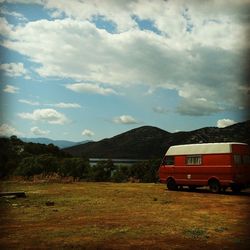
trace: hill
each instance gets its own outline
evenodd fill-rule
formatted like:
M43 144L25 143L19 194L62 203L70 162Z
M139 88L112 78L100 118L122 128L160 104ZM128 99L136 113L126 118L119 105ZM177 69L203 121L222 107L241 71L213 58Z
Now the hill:
M194 143L221 142L233 142L231 141L244 142L250 144L250 120L245 122L235 124L225 128L207 127L192 131L184 132L171 133L156 127L149 126L145 126L137 128L113 137L96 142L89 142L85 144L79 145L64 149L68 153L72 154L74 156L84 156L90 158L110 158L116 159L120 158L129 159L144 159L161 158L169 147L174 145Z
M88 142L90 141L76 142L64 140L53 140L48 138L44 138L40 137L42 138L19 138L24 142L29 142L36 143L45 144L47 145L52 144L60 148L64 148L71 147L77 145L83 144Z

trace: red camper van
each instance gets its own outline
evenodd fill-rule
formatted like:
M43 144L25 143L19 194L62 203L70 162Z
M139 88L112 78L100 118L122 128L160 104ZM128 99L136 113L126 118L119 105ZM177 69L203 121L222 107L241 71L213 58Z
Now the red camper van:
M209 186L210 190L215 193L223 189L225 190L227 187L231 187L232 191L237 192L244 188L248 187L250 184L250 149L248 145L243 143L215 143L193 144L171 146L166 153L159 169L160 183L166 183L169 190L177 190L187 185L191 189L195 189L196 187Z

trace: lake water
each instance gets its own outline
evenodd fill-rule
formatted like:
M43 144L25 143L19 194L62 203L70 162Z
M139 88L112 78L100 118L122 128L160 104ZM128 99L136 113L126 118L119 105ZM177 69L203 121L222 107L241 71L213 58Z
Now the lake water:
M90 158L89 160L90 166L94 166L95 165L99 162L104 161L112 160L113 164L116 166L130 166L138 162L141 162L146 160L144 159L145 160L141 159L115 159L99 158Z

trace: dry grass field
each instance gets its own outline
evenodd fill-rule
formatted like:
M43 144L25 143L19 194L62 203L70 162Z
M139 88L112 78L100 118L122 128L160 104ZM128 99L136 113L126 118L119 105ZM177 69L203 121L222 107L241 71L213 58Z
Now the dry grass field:
M250 249L250 193L246 192L240 195L234 195L229 192L222 194L213 194L205 190L193 192L183 191L168 191L163 184L152 184L130 183L121 184L109 183L73 183L69 184L55 183L9 182L1 182L1 191L26 191L27 198L0 197L0 249L138 249L228 249Z

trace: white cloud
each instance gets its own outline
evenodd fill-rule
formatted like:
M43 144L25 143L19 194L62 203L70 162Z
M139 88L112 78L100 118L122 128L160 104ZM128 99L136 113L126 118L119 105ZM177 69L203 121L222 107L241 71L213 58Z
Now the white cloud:
M48 106L58 108L81 108L81 105L76 103L66 103L62 102L54 104L42 104L36 101L34 101L23 99L22 99L17 100L21 103L22 103L33 106L37 106L41 105L44 106Z
M4 136L9 137L13 135L20 136L24 135L15 128L10 125L4 123L4 125L3 123L0 127L0 136Z
M58 16L58 12L64 13L67 16L79 20L91 20L98 16L102 16L103 19L113 22L116 26L117 31L122 32L127 30L136 26L135 21L130 17L132 5L133 2L129 1L102 1L96 0L83 2L81 1L57 1L53 0L51 1L47 1L45 4L48 9L52 9Z
M62 125L68 122L69 120L65 115L53 109L37 109L30 113L19 113L18 116L23 119L26 119L36 121L42 121L47 122L50 124L58 124Z
M203 5L197 1L109 1L50 1L42 1L46 9L57 15L68 16L64 19L33 21L21 26L12 27L5 21L5 39L1 45L20 53L39 65L35 70L41 77L53 77L70 78L82 83L68 84L67 88L77 92L97 93L102 95L117 94L113 86L129 86L137 84L143 84L152 89L163 88L174 90L179 94L181 101L191 103L192 99L207 98L211 103L209 113L207 108L208 104L197 107L193 106L193 113L200 115L216 112L216 106L224 108L231 105L231 108L245 105L244 100L247 93L242 89L246 86L241 76L245 74L242 65L248 46L245 33L249 35L246 10L249 6L248 1L207 1ZM158 34L151 31L139 29L135 16L140 20L149 20L159 32ZM113 23L115 27L112 33L97 28L94 21L100 17L109 24ZM183 114L188 112L178 112Z
M41 136L47 135L51 132L48 130L42 130L37 127L32 127L30 130L34 135Z
M75 84L70 84L66 85L66 89L67 88L73 91L81 93L88 93L104 95L117 94L119 94L116 91L110 88L106 88L102 87L97 84L85 83L73 83Z
M219 128L223 128L234 124L238 122L235 121L230 119L221 119L217 121L217 127Z
M5 63L0 65L0 70L3 70L8 76L12 77L16 77L23 76L27 79L29 79L28 73L26 69L24 67L23 63Z
M17 100L21 103L28 104L26 105L37 106L41 104L39 102L22 99Z
M165 108L160 106L155 106L157 107L153 107L153 111L157 113L164 114L168 113L169 111L169 110Z
M84 129L86 130L83 130L82 135L85 136L90 137L94 136L94 132L88 129Z
M113 118L113 122L119 124L137 124L138 122L137 123L136 119L129 115L121 115L121 116Z
M2 90L5 92L9 93L14 94L18 92L19 88L12 85L6 85L4 89Z
M0 10L0 11L2 15L7 15L12 16L16 18L21 21L28 21L28 20L25 16L20 13L16 12L12 11L14 12L11 12L3 8Z
M0 33L1 35L5 35L8 36L12 31L13 26L9 24L5 18L1 17L0 18Z
M50 106L53 106L59 108L81 108L81 105L80 105L76 103L69 103L59 102L61 103L54 104L50 104Z
M13 3L28 4L40 4L40 5L44 4L44 0L0 0L0 4L2 2Z
M213 101L209 101L204 98L196 98L192 99L187 98L183 98L183 99L177 107L176 110L176 112L182 115L195 116L205 116L220 112L222 112L224 109L214 102Z
M6 41L5 45L28 56L35 62L40 63L41 67L37 69L41 76L55 76L68 77L80 80L98 82L105 84L123 86L142 83L154 88L160 87L177 90L180 96L192 99L209 95L215 102L222 99L227 100L229 96L233 96L232 105L242 106L235 99L235 94L231 95L232 91L245 94L239 90L242 86L237 77L241 74L237 66L237 55L217 48L194 46L188 50L174 48L171 39L166 39L157 35L136 30L117 34L110 34L104 31L97 30L95 26L90 23L67 20L48 21L44 20L30 23L16 31L14 36L16 41ZM76 83L65 86L76 92L96 93L101 95L118 94L113 88L91 83ZM18 41L21 36L23 41ZM57 50L59 46L61 50Z

